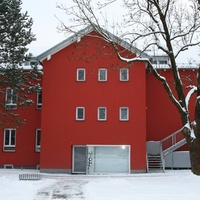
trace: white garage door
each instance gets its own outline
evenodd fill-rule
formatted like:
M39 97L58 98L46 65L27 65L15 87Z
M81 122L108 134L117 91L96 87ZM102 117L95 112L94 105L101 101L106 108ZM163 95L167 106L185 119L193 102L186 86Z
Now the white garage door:
M130 171L130 150L129 146L125 146L121 145L123 146L88 146L88 152L90 155L92 162L91 160L90 166L88 170L88 173L129 173Z

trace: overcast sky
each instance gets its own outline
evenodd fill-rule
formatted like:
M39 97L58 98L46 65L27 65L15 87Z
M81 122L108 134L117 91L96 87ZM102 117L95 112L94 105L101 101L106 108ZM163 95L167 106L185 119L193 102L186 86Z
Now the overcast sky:
M54 16L56 16L61 20L66 23L69 19L69 15L68 17L64 12L57 8L56 7L57 4L63 4L67 6L68 7L72 6L72 0L39 0L41 1L35 0L22 0L23 4L22 5L23 12L28 10L28 14L32 17L34 21L33 27L33 32L36 36L37 40L30 44L29 49L31 53L36 56L42 53L63 40L67 37L63 34L65 33L60 33L57 28L59 24L59 23L58 19ZM117 17L121 16L122 12L122 6L118 5L113 5L113 3L110 11L109 8L105 11L106 15L107 19L108 18L107 13L109 13L110 17L110 21L114 23L118 20ZM192 55L196 54L195 58L196 60L200 60L199 56L200 52L198 48L197 50L197 47L195 51L193 51ZM186 60L184 59L192 54L187 52L182 56L180 57L180 61L178 62L184 62L181 60ZM118 0L117 4L122 1ZM100 0L96 0L97 2Z
M65 39L66 39L67 36L63 34L65 33L60 33L57 28L59 24L59 22L56 16L62 21L66 23L69 19L69 15L68 17L63 11L56 7L56 5L61 4L68 6L66 7L70 7L73 5L72 0L40 0L40 2L36 2L39 0L22 0L23 4L22 3L22 8L23 12L28 11L29 16L33 18L34 22L33 27L32 25L33 31L33 33L36 35L37 41L34 42L29 46L30 52L34 54L34 55L38 55L48 49ZM119 16L118 12L114 9L112 9L116 12L111 13L111 15L115 15ZM116 17L112 17L113 21L116 20ZM121 2L121 0L118 1Z
M67 4L65 3L70 1L68 0L39 0L41 1L35 0L22 0L23 4L22 5L23 12L28 11L29 16L33 18L34 22L33 27L32 25L33 31L33 33L36 35L37 41L33 42L29 47L30 51L31 52L35 55L39 55L41 53L65 39L66 39L63 33L59 33L57 29L58 24L59 24L57 19L54 15L60 16L62 12L57 8L56 9L57 2ZM65 14L63 12L62 17L64 18Z

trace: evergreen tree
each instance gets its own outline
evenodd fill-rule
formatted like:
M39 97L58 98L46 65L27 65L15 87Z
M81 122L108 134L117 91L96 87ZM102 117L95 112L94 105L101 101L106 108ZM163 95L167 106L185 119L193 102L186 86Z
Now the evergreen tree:
M29 105L34 102L28 99L28 95L40 89L40 85L38 84L40 73L37 67L37 64L34 64L31 69L25 71L22 66L25 61L30 61L31 56L26 54L28 50L27 45L34 41L35 37L32 31L33 20L29 17L27 12L22 13L21 9L22 1L20 0L0 0L0 107L1 111L0 116L0 125L10 124L9 116L14 117L16 122L20 123L23 121L19 121L17 114L11 111L15 108L11 107L9 109L5 107L6 92L8 92L7 88L11 88L10 93L9 99L17 99L17 105Z

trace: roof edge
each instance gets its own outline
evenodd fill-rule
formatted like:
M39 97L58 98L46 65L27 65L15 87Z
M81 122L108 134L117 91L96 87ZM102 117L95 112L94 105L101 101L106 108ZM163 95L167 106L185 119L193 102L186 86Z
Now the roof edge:
M38 60L43 61L46 59L50 59L52 55L58 52L64 48L68 46L76 41L78 41L78 39L92 32L92 31L96 31L98 34L98 32L95 28L96 25L90 25L88 26L74 34L68 38L59 43L43 53L38 56L37 57ZM126 41L111 33L103 28L99 28L105 33L108 34L109 37L116 43L128 50L141 56L142 57L146 58L150 58L151 56L146 53L143 52ZM100 32L99 34L101 34Z
M46 51L43 53L37 56L37 59L41 61L42 61L46 59L50 56L58 52L64 48L68 46L74 42L77 41L78 38L88 34L94 30L92 26L87 26L87 27L79 31L68 38L59 43Z

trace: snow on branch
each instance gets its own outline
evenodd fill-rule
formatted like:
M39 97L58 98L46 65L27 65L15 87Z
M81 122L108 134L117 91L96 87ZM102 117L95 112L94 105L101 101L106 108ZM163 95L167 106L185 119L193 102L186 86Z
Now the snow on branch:
M197 91L197 87L193 85L191 85L185 88L191 88L191 89L187 94L186 99L185 97L186 107L188 111L188 107L191 96Z
M181 105L179 101L177 100L173 94L171 89L165 78L166 77L160 76L160 75L154 67L149 61L148 64L148 65L150 69L151 69L153 74L157 79L158 80L162 83L164 88L173 104L175 105L181 114L186 115L187 115L187 110L183 107Z
M185 129L189 130L187 131L190 137L190 138L194 140L196 137L194 133L194 129L192 128L191 127L189 122L185 124L183 128L183 131Z
M149 59L147 58L133 57L135 58L125 58L121 56L119 52L117 52L117 54L120 60L121 60L128 63L133 62L138 62L136 61L144 62L148 62L149 64Z
M160 75L151 63L148 58L141 58L137 57L133 58L125 58L121 56L119 52L117 52L117 54L120 60L127 62L137 62L135 61L145 62L151 70L155 77L163 84L164 88L166 91L169 97L172 102L178 109L180 113L182 113L187 114L187 110L181 106L181 105L178 100L177 100L173 94L171 89L166 80L166 78ZM191 95L193 94L189 95L188 94L188 99Z

